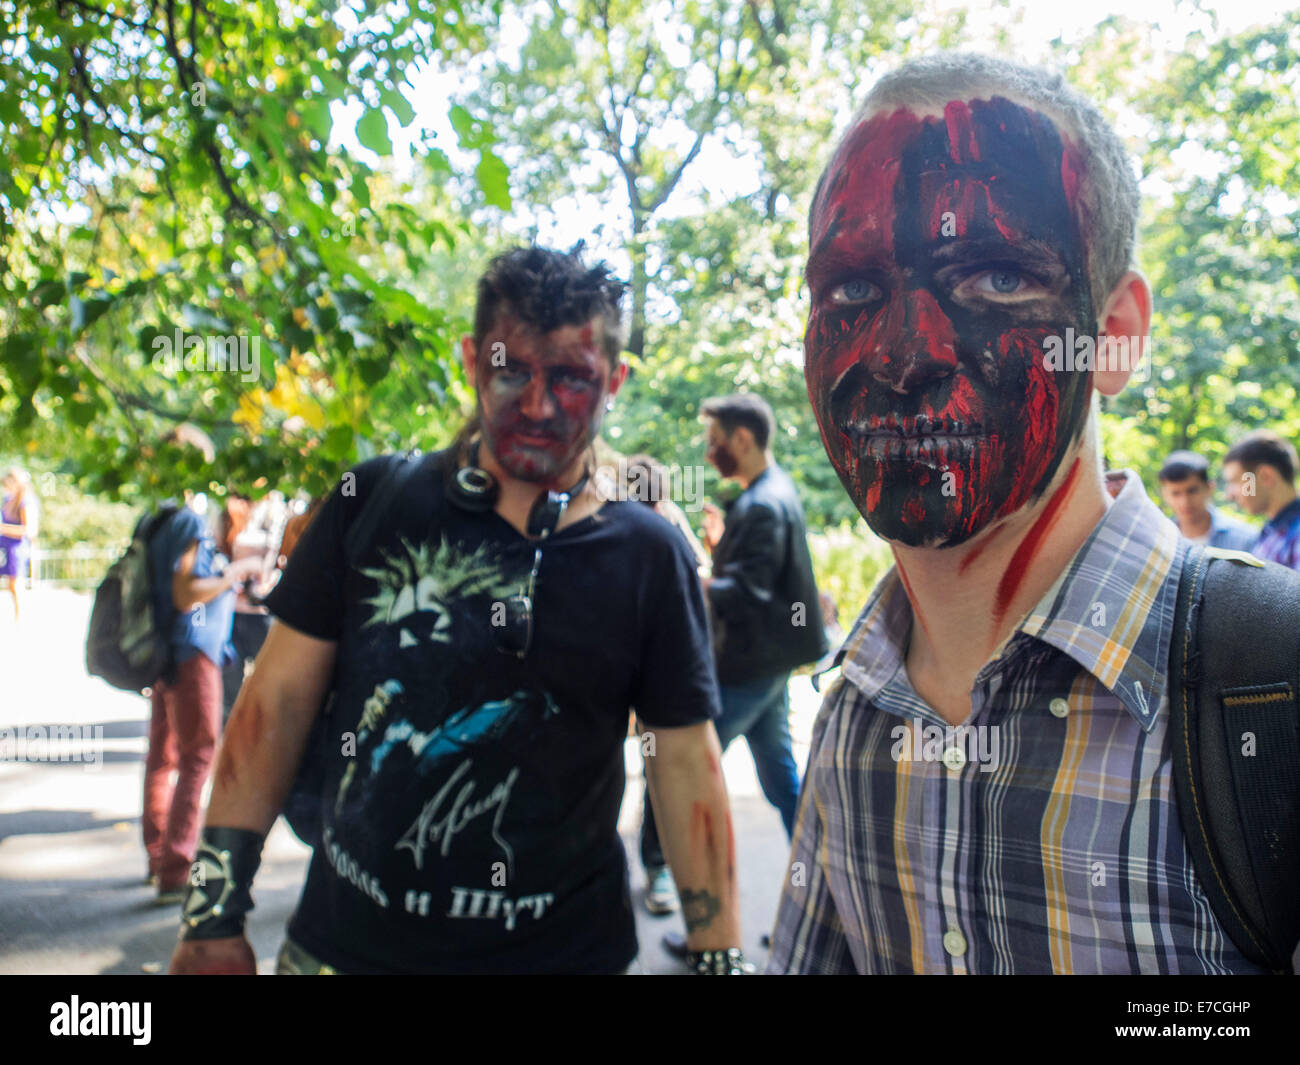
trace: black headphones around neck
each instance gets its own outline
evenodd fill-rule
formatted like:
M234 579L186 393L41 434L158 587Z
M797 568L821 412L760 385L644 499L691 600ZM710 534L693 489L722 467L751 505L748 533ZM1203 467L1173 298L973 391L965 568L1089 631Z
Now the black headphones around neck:
M469 513L486 513L495 507L499 494L499 487L494 477L487 471L477 465L479 444L477 440L471 447L468 464L457 469L449 487L448 496L454 505ZM582 493L590 476L585 471L578 481L564 492L549 491L539 496L530 510L526 526L528 537L536 539L545 539L554 532L568 505Z

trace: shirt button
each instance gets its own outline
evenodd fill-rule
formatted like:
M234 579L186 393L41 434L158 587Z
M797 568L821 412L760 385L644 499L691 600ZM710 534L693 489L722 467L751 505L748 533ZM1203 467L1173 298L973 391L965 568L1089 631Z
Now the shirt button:
M945 933L943 937L943 945L946 952L953 956L961 956L966 952L967 946L966 940L960 931L954 929Z
M957 746L947 748L943 753L942 759L946 767L950 770L955 772L961 769L964 765L966 761L966 757L962 749Z
M1067 716L1069 709L1067 700L1063 698L1058 697L1051 700L1049 706L1050 712L1055 716L1059 718L1063 718Z

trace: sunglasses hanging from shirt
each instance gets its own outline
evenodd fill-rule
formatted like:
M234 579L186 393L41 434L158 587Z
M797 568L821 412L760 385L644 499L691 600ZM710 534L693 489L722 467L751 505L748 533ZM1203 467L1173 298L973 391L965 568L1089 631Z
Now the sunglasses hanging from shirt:
M543 550L540 542L535 549L533 562L526 589L504 601L504 616L501 623L492 625L500 651L522 659L527 655L532 639L534 593ZM468 465L457 470L449 494L451 501L460 508L471 513L486 513L494 508L499 494L499 486L491 474L477 465L479 443L475 442L470 452ZM585 472L569 490L561 492L549 491L538 497L530 511L526 524L528 538L543 542L555 531L570 503L583 492L589 474Z

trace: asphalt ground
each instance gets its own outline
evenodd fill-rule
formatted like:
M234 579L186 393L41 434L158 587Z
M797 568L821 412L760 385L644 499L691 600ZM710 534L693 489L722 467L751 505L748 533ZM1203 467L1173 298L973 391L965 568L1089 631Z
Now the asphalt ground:
M40 588L25 598L22 625L14 625L7 597L0 601L0 729L31 726L91 726L89 745L63 740L9 753L9 760L0 760L0 974L158 973L166 970L178 927L178 906L159 907L145 879L146 863L139 822L149 705L145 699L114 690L84 673L83 644L90 604L89 596ZM778 814L761 796L747 747L739 740L725 754L722 765L731 795L746 955L761 967L768 956L759 939L772 928L789 850ZM262 973L272 973L286 923L297 900L310 853L280 821L269 836L254 891L256 907L249 918L249 935ZM624 749L629 778L619 822L629 859L641 951L631 971L646 974L685 972L683 963L667 953L659 943L665 930L682 928L679 916L653 917L644 908L645 877L639 863L637 841L643 783L636 739ZM790 686L796 761L802 768L818 698L805 678L796 678Z

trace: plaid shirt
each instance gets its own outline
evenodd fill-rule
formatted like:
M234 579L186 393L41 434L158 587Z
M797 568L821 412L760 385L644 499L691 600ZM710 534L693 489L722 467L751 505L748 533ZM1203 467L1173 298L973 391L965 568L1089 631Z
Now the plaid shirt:
M1136 475L1128 471L1124 489L1062 575L975 678L968 729L953 729L913 690L904 663L913 613L894 570L881 580L846 642L843 667L817 718L769 969L772 973L1253 973L1261 970L1242 956L1215 921L1185 848L1172 780L1165 677L1182 545L1174 527L1148 500Z
M1300 498L1289 504L1264 525L1252 550L1257 557L1300 571Z

